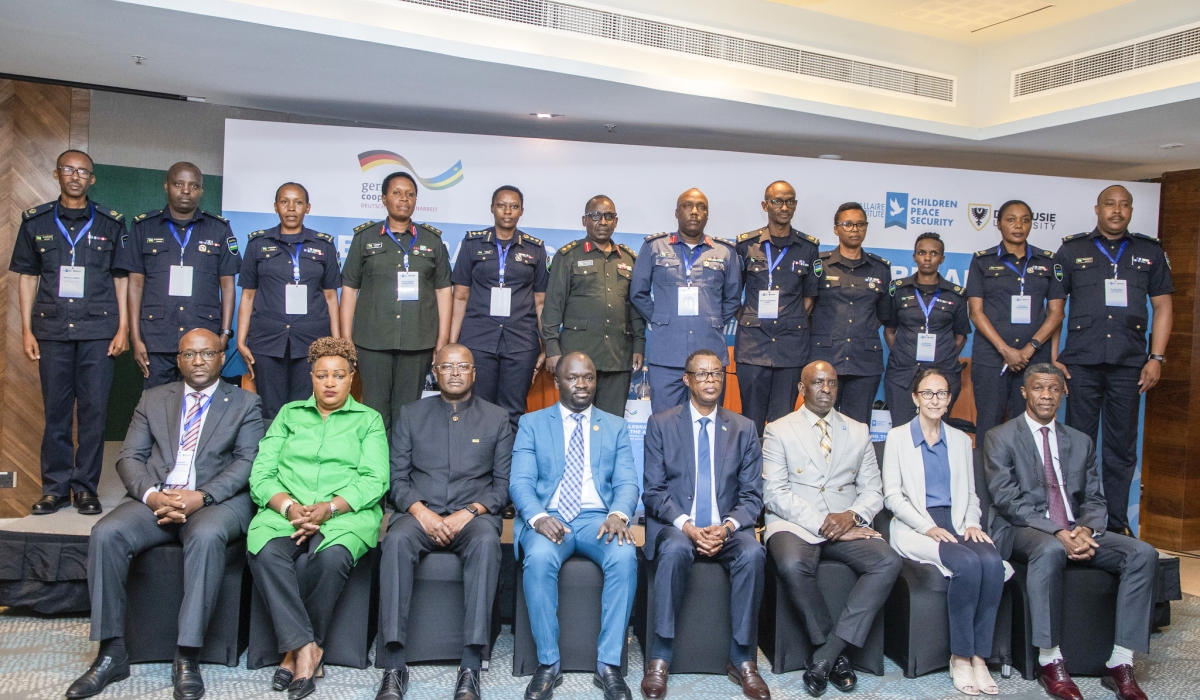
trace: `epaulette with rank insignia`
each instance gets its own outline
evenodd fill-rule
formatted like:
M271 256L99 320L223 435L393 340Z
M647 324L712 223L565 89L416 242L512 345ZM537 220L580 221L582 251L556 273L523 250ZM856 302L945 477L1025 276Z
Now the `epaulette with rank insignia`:
M741 243L745 241L755 237L761 235L761 229L758 230L747 232L739 235L736 239L737 243Z
M251 241L260 236L264 235L266 232L266 230L258 230L248 234L247 240Z
M24 211L22 215L24 220L28 220L53 209L55 202L49 202Z
M420 225L432 233L440 237L442 234L441 230L433 226L426 223L420 224Z
M668 235L666 232L662 232L654 234L645 237L643 242L648 242L662 238Z
M574 240L565 245L558 250L556 254L564 254L568 252L574 248L579 244L579 240Z
M111 209L106 209L100 206L96 206L96 211L110 218L115 221L119 222L123 221L123 215L115 210Z
M995 249L988 248L978 251L973 255L976 257L982 257L995 252Z
M221 216L208 211L202 211L202 213L211 217L219 220L227 224L229 223L228 219Z
M1150 241L1156 244L1162 245L1160 239L1145 234L1139 233L1132 233L1131 235L1136 238Z
M1084 232L1064 237L1062 240L1064 243L1090 235L1090 232Z
M486 230L481 230L477 231L468 231L466 234L466 238L479 238L484 236L490 233Z
M1051 251L1042 249L1040 252L1044 257L1053 258L1055 254Z
M163 210L154 210L156 211L146 212L137 216L132 220L135 222L139 222L152 216L156 216L160 214Z
M878 255L873 253L867 252L866 254L871 257L881 262L890 267L890 261Z
M544 246L543 240L537 238L530 235L526 233L522 233L523 238L536 245Z
M332 235L326 233L320 232L315 232L315 235L318 239L323 240L329 243L334 243L334 239Z
M817 237L807 234L803 234L807 240L814 244L819 245L821 241Z
M964 291L962 287L958 285L954 285L953 287L953 291L961 296L963 292Z
M722 243L732 248L736 245L734 241L725 238L714 236L709 236L713 240Z
M637 256L636 252L629 247L623 244L618 244L618 247L622 250L627 253L636 260Z
M368 221L354 228L353 231L356 234L368 229L379 224L375 221Z
M819 253L819 259L827 259L831 257L835 249L830 249L832 250L823 251Z

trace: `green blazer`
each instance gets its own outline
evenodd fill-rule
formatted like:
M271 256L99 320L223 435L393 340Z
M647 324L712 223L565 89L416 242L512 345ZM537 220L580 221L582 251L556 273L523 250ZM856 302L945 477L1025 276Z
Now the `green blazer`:
M333 545L342 545L351 552L355 562L370 548L376 546L382 519L381 499L389 487L389 449L381 416L378 412L348 397L346 404L323 420L316 406L315 397L310 396L307 400L288 403L282 408L261 442L249 479L251 497L260 509L249 525L247 543L250 553L257 554L270 539L290 536L296 529L281 515L266 505L279 492L286 492L303 505L329 501L336 495L341 496L353 510L328 520L320 528L324 538L317 551Z

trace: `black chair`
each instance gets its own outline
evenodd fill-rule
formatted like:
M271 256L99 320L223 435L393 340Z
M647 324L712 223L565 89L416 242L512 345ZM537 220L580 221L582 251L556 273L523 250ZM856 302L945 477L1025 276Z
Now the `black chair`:
M1101 675L1115 640L1116 606L1119 577L1099 569L1075 566L1068 563L1063 576L1063 602L1060 646L1068 673L1075 675ZM1015 572L1011 582L1015 584L1018 594L1014 596L1013 635L1015 664L1027 681L1036 678L1038 649L1032 643L1031 613L1028 602L1027 565L1013 561Z
M729 657L729 643L732 633L729 602L731 593L728 573L721 564L713 561L698 560L693 563L681 611L676 619L673 658L670 667L671 674L686 673L725 674ZM638 596L644 601L645 616L634 628L645 653L652 634L656 603L653 593L657 561L646 562L644 579L639 575L639 585L644 585ZM752 630L752 638L757 637L756 630Z
M454 552L436 551L425 555L415 570L407 624L407 642L405 653L407 663L435 661L460 661L464 646L462 622L465 612L462 560ZM483 651L485 671L500 628L500 607L493 602L488 646ZM382 634L376 638L376 666L382 668L379 663L383 651L384 639Z
M173 543L150 548L132 560L126 586L127 599L125 637L130 663L171 662L175 655L178 631L177 620L183 597L183 548L181 544ZM209 623L200 655L200 662L235 667L248 643L249 578L246 574L246 545L243 539L228 544L226 551L226 564L216 605Z
M365 669L369 664L369 651L376 634L378 619L378 566L381 553L376 546L362 556L352 569L334 609L333 618L324 643L324 659L326 664ZM247 668L251 670L276 665L284 658L277 648L277 641L268 609L256 585L253 590L250 613L250 632ZM297 564L300 571L308 559L306 554L299 557Z

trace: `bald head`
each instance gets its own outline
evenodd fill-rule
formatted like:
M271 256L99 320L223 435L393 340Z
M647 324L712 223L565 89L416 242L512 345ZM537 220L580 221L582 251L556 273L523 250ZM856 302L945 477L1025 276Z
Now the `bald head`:
M709 205L707 197L699 189L693 188L681 194L677 199L676 216L680 233L688 244L695 245L703 237L709 214Z
M583 370L595 372L594 363L588 355L582 352L576 352L568 353L562 357L556 366L555 377L562 379L571 374L573 367L576 371ZM577 368L574 367L578 364Z
M585 215L589 212L594 211L596 206L602 203L607 203L615 212L615 205L611 199L611 198L605 195L596 195L585 202Z
M196 328L184 334L181 339L179 345L179 350L182 351L187 347L192 347L196 343L200 343L207 347L220 350L221 341L218 335L209 330L201 328Z
M202 184L203 175L200 169L193 163L180 161L174 164L169 169L166 178L166 182L170 183L174 179L178 177L183 173L187 173Z
M796 212L797 198L794 188L788 183L784 181L777 181L770 184L764 192L764 199L761 205L771 224L773 236L785 235L790 229L791 222Z
M823 417L828 414L836 402L838 387L837 372L830 363L823 361L815 361L810 363L802 370L800 390L804 398L804 405L813 413L818 416Z
M173 218L182 221L191 220L198 207L203 194L203 177L198 167L189 162L178 162L171 166L168 172L164 186L167 195L169 215Z
M204 328L198 328L185 333L178 344L177 366L188 386L193 389L202 390L218 382L225 357L220 338L214 333Z
M436 355L434 361L435 364L441 364L445 362L464 362L473 363L473 355L469 348L463 345L456 343L449 343L441 348Z

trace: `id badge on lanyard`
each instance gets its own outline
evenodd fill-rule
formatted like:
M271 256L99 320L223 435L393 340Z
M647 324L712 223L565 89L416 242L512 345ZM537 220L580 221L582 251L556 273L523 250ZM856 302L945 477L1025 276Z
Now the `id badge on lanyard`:
M1115 257L1109 254L1107 249L1102 245L1098 239L1093 239L1094 244L1113 266L1113 279L1105 279L1105 306L1110 307L1128 307L1127 281L1118 278L1118 265L1121 257L1128 244L1128 240L1123 241Z
M703 252L698 245L689 254L685 253L682 257L685 268L685 273L687 285L678 288L677 316L699 316L699 287L692 287L692 271L695 263Z
M407 249L399 243L396 235L392 233L385 223L383 230L393 241L401 251L403 255L403 263L404 271L397 271L397 301L415 301L419 299L418 273L410 272L410 254L415 245L417 238L415 224L410 223L411 240Z
M299 261L300 243L296 243L294 252L287 248L286 244L283 244L293 263L293 283L285 286L285 313L289 315L306 315L308 311L307 305L308 299L308 292L307 285L300 284L300 270Z
M76 246L89 232L95 220L94 206L89 205L91 214L88 221L80 230L73 240L59 217L58 204L55 205L54 219L60 231L70 244L71 254L71 264L59 268L59 283L58 296L62 298L83 298L85 293L85 266L76 266Z
M934 362L936 358L936 350L937 334L929 332L929 317L940 295L940 289L934 293L927 307L922 297L920 290L915 290L917 300L925 317L925 332L917 334L916 353L916 361L921 362Z
M193 293L193 267L184 265L184 255L193 230L194 224L187 227L184 238L180 239L178 231L172 222L168 221L168 225L174 238L180 246L180 262L178 266L172 265L170 269L168 295L178 297L191 297Z
M507 255L513 244L511 241L508 246L502 246L497 240L495 244L498 252L499 278L499 286L491 288L490 307L490 315L494 317L507 317L511 315L512 288L504 287L505 281Z
M1002 263L1017 275L1020 283L1020 294L1011 296L1010 323L1015 325L1031 323L1031 314L1032 302L1031 297L1025 294L1024 289L1025 279L1032 256L1027 249L1027 256L1023 269L1019 270L1014 265L1002 259L1005 253L1002 243L998 247L997 254Z
M759 291L759 298L758 315L760 319L770 320L779 318L779 291L773 289L773 271L782 261L790 246L784 246L776 258L772 259L770 242L766 241L762 246L766 257L768 277L768 289Z

